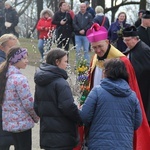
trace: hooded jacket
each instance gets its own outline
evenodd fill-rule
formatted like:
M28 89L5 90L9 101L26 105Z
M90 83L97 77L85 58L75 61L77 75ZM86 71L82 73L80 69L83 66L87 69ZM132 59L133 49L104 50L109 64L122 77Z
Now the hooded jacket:
M2 116L3 120L2 121L3 125L3 129L4 131L15 132L20 132L28 130L34 127L34 122L36 122L37 123L39 118L38 117L35 112L33 108L33 100L28 83L27 78L23 75L21 73L19 69L12 65L10 65L7 72L6 77L8 78L7 80L6 89L5 87L4 101L2 107Z
M41 148L51 148L59 150L60 148L61 150L72 149L77 145L79 140L78 138L77 123L81 121L78 111L77 107L74 103L74 100L68 82L65 80L68 78L67 74L65 70L59 68L59 67L47 64L42 64L35 74L34 80L36 84L35 95L35 102L34 106L35 110L36 111L40 118L40 144Z
M107 150L111 149L120 150L133 150L133 140L134 130L138 129L142 122L142 116L140 107L139 102L137 98L135 93L131 90L127 82L123 79L113 80L106 78L104 79L103 79L100 85L93 88L89 95L88 96L84 104L80 113L82 119L84 124L88 125L91 124L89 135L88 146L89 150Z
M104 58L103 59L120 58L124 63L128 72L129 76L129 83L130 87L136 94L139 100L141 109L142 109L142 115L143 121L142 119L142 124L139 129L135 131L134 135L134 150L144 150L149 148L150 146L150 141L149 143L150 136L150 132L148 123L145 112L143 105L143 103L139 89L135 73L133 67L130 62L128 58L122 53L114 47L111 45L108 55ZM95 71L95 67L98 66L101 68L102 65L103 67L103 61L98 61L97 59L97 55L95 54L92 61L90 68L89 80L90 86L90 90L93 86L93 80Z
M38 30L39 34L39 39L46 39L52 36L51 31L54 30L55 26L55 25L52 24L52 18L54 14L53 13L50 9L46 9L42 10L40 14L40 18L37 24L36 29ZM44 18L44 14L47 13L52 17L46 18Z

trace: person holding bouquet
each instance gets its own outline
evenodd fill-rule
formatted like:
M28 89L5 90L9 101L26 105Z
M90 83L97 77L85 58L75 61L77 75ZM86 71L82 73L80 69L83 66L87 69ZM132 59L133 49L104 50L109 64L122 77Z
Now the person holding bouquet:
M127 20L127 16L125 12L120 12L118 15L117 20L111 24L108 30L108 37L111 43L112 44L119 50L122 52L126 50L127 47L126 46L124 42L123 41L123 29L130 26L131 25L126 22Z
M130 62L128 58L122 53L112 45L110 43L108 39L108 33L107 29L101 26L100 26L96 23L95 22L89 30L88 30L86 35L91 44L91 46L93 49L95 53L91 62L88 79L89 85L90 90L94 87L100 84L103 76L104 63L107 59L118 58L124 63L128 72L129 76L129 85L134 92L136 93L140 103L140 106L142 111L142 115L143 121L142 119L142 124L138 130L134 132L134 149L137 150L138 150L139 147L142 147L142 149L148 149L146 148L150 147L150 144L148 139L150 139L150 131L149 127L144 110L142 101L141 96L138 85L135 73L133 67ZM89 138L88 137L88 133L90 126L85 128L84 134L86 135L85 139ZM83 134L81 131L79 135ZM141 141L142 139L142 143Z
M128 83L129 76L124 63L118 58L114 59L111 59L104 62L103 74L103 78L100 84L92 89L87 98L81 109L80 114L82 120L85 125L90 125L89 136L87 141L89 150L95 150L124 149L133 149L133 141L134 133L140 126L142 122L142 115L140 106L139 101L135 93L131 89Z

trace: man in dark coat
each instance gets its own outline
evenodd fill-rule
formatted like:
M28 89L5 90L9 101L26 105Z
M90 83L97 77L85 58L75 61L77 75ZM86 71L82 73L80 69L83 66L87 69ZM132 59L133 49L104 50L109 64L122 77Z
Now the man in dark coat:
M138 18L135 22L135 24L134 24L137 29L141 24L141 22L142 18L141 20L143 13L145 13L145 10L140 10L138 13Z
M142 16L142 20L141 24L138 28L138 35L141 40L149 46L150 46L150 11L145 11L145 12Z
M87 30L91 27L92 23L92 15L86 11L86 5L85 3L81 3L80 6L80 10L75 16L73 20L73 24L75 35L76 52L76 62L80 61L79 60L79 57L81 53L81 49L83 46L84 55L84 59L86 59L88 64L90 63L89 46L89 42L86 36L86 34Z
M149 124L150 124L150 47L142 41L139 39L137 31L135 27L133 26L127 28L123 30L124 38L123 36L124 41L128 48L127 49L124 53L125 54L129 57L129 59L131 62L135 71L141 94L143 102L144 107Z

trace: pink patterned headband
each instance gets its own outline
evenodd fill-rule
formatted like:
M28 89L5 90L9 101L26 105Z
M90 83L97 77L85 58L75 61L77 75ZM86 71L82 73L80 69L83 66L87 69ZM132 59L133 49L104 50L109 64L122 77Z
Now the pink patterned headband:
M20 48L19 50L15 52L15 54L11 57L10 57L9 61L11 65L12 65L20 61L25 55L26 53L27 55L27 49L23 48Z

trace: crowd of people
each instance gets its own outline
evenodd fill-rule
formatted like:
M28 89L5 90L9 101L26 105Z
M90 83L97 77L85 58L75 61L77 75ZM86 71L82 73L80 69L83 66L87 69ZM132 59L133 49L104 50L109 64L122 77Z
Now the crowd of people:
M20 46L18 36L15 32L15 28L18 22L17 13L9 0L5 2L4 18L0 17L4 22L4 26L0 25L1 29L0 44L0 150L9 150L11 145L14 145L15 150L32 150L32 129L35 123L40 122L40 148L46 150L107 150L111 149L120 150L148 150L150 146L150 131L149 127L150 123L150 46L150 11L141 9L138 13L139 17L134 26L127 23L127 16L125 12L120 12L117 17L116 21L110 24L108 18L104 13L102 6L97 6L94 11L88 0L80 4L79 11L76 15L70 8L70 5L65 2L60 2L58 11L54 13L51 9L47 8L42 10L36 28L39 33L38 48L41 55L41 63L34 76L35 87L34 98L31 93L27 78L21 73L20 69L25 69L28 63L28 50ZM76 54L76 63L80 58L80 52L83 48L85 59L89 68L88 73L88 86L90 91L83 105L76 105L70 86L67 80L68 76L66 69L68 64L70 39L74 43ZM56 47L52 49L51 46L55 36L56 42ZM94 55L90 59L90 54L89 49L93 49ZM48 52L44 53L46 48Z

